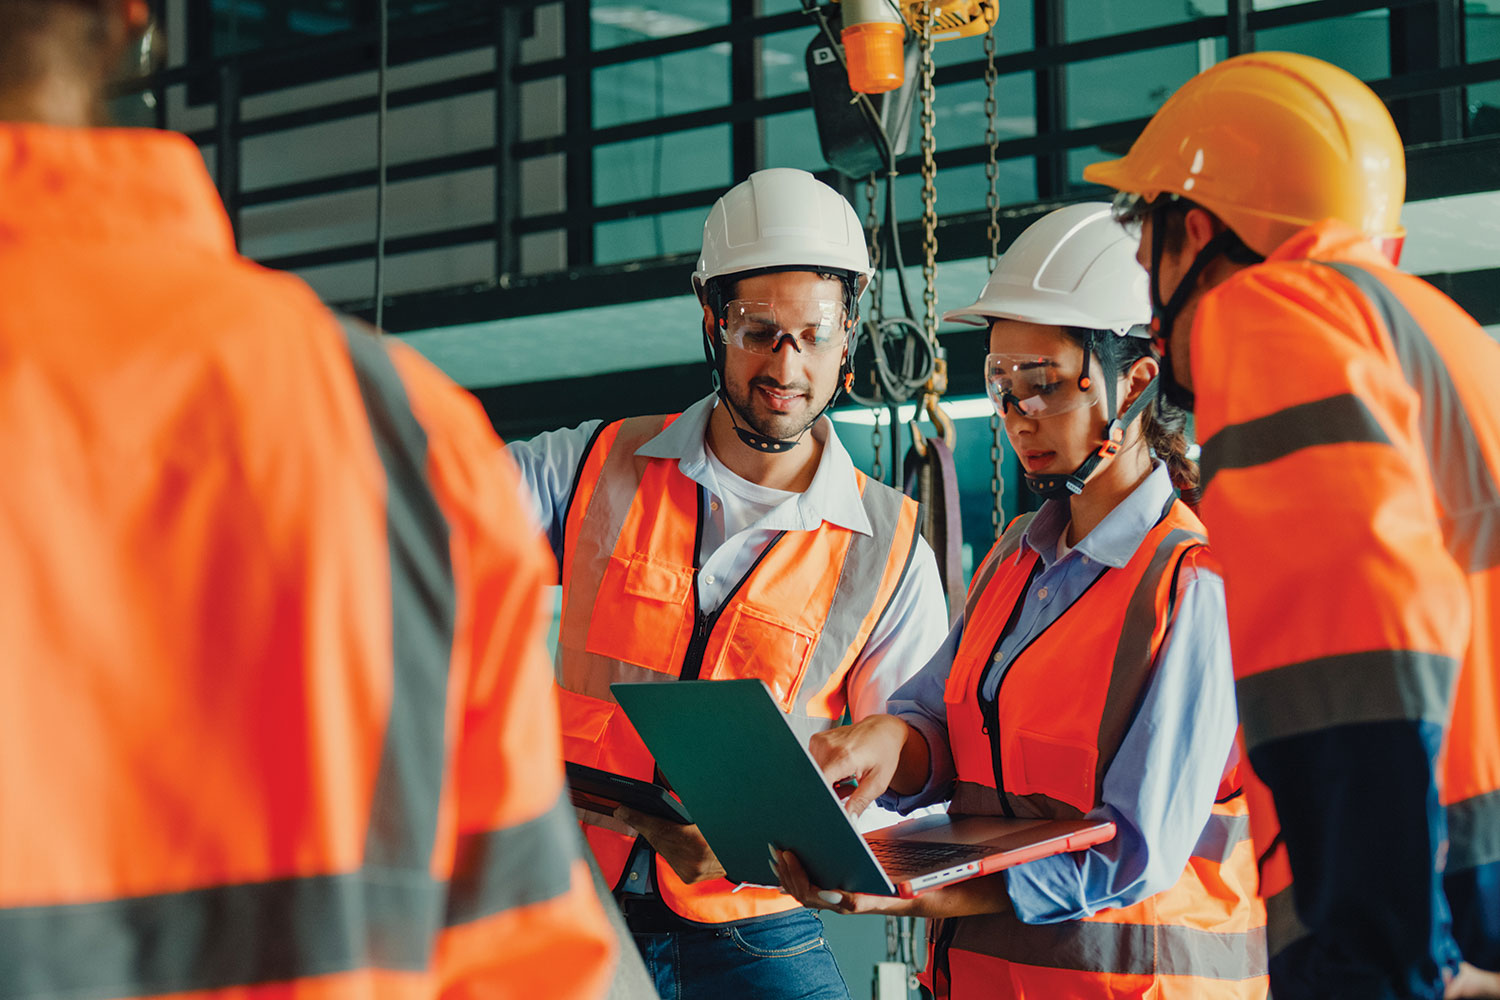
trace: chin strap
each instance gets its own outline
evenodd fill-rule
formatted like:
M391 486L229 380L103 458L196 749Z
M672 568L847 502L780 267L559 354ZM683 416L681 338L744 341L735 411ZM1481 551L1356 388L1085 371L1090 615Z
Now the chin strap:
M793 439L783 439L766 436L746 427L741 426L737 416L738 410L722 387L722 379L716 370L713 374L715 390L726 408L737 436L747 446L764 453L775 454L785 453L796 447L811 426L817 419L816 415Z
M1153 315L1152 328L1159 341L1161 394L1172 405L1189 412L1195 408L1195 394L1176 379L1171 356L1170 344L1177 318L1203 271L1213 260L1222 255L1241 262L1258 262L1264 260L1263 256L1249 249L1232 230L1224 228L1204 245L1176 287L1170 300L1164 303L1161 298L1159 279L1161 261L1164 254L1167 204L1164 196L1153 211L1150 288Z
M1160 378L1153 378L1124 412L1111 421L1107 428L1104 441L1071 474L1056 476L1026 474L1027 487L1034 493L1048 499L1061 499L1080 493L1088 480L1106 458L1113 458L1120 450L1123 444L1125 432L1158 394ZM1113 380L1109 380L1110 397L1114 397Z

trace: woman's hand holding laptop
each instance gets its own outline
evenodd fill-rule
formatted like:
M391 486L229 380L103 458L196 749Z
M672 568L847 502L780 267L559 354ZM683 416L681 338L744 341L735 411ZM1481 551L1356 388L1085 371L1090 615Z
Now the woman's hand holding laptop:
M929 769L929 753L925 738L903 720L891 715L873 715L851 726L839 727L812 735L807 749L825 777L845 799L845 808L851 815L858 816L889 788L902 795L915 793L925 782Z

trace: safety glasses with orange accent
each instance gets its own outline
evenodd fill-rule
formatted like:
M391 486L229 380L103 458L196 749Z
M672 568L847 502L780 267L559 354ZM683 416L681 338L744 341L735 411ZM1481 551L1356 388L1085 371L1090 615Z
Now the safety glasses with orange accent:
M987 392L998 413L1006 416L1013 405L1021 416L1039 419L1061 415L1095 403L1100 397L1097 382L1089 375L1086 351L1083 370L1076 374L1064 368L1058 359L1030 354L991 353L985 359L985 381Z
M770 302L737 299L726 303L720 329L727 345L755 354L770 355L789 345L797 353L821 355L843 348L847 340L849 326L843 301L814 299Z

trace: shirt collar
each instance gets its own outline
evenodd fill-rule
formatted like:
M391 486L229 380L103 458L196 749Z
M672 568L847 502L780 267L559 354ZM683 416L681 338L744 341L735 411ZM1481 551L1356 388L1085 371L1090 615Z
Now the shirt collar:
M758 526L774 530L816 530L824 521L866 535L871 535L873 530L861 498L853 463L834 430L831 421L824 414L816 422L809 432L824 445L819 463L811 483L805 491L768 513ZM713 492L716 488L715 478L707 456L706 434L710 415L717 401L717 394L711 394L688 408L674 421L635 451L639 457L677 460L681 473Z
M232 230L198 148L182 134L135 128L72 128L26 123L0 123L0 232L17 231L32 239L104 241L203 250L230 255L235 253Z
M1157 462L1147 477L1119 504L1106 515L1072 550L1108 567L1121 568L1128 563L1153 527L1157 524L1168 501L1174 494L1167 465ZM1047 568L1057 561L1057 543L1070 521L1070 509L1066 500L1047 500L1028 525L1022 539L1021 551L1030 550L1038 554Z

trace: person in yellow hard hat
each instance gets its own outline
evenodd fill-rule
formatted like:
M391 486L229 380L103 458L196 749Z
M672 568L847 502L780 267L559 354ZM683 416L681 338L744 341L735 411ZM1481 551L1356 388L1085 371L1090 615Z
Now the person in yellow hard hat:
M1428 997L1464 995L1500 964L1500 534L1500 348L1456 305L1425 282L1396 270L1405 169L1402 142L1382 101L1359 80L1322 60L1286 53L1257 53L1228 60L1191 79L1163 106L1124 158L1090 166L1085 178L1117 189L1116 218L1142 230L1140 260L1149 270L1167 397L1193 409L1202 452L1202 514L1223 563L1243 738L1255 775L1246 787L1269 916L1272 992L1280 1000L1329 996Z

